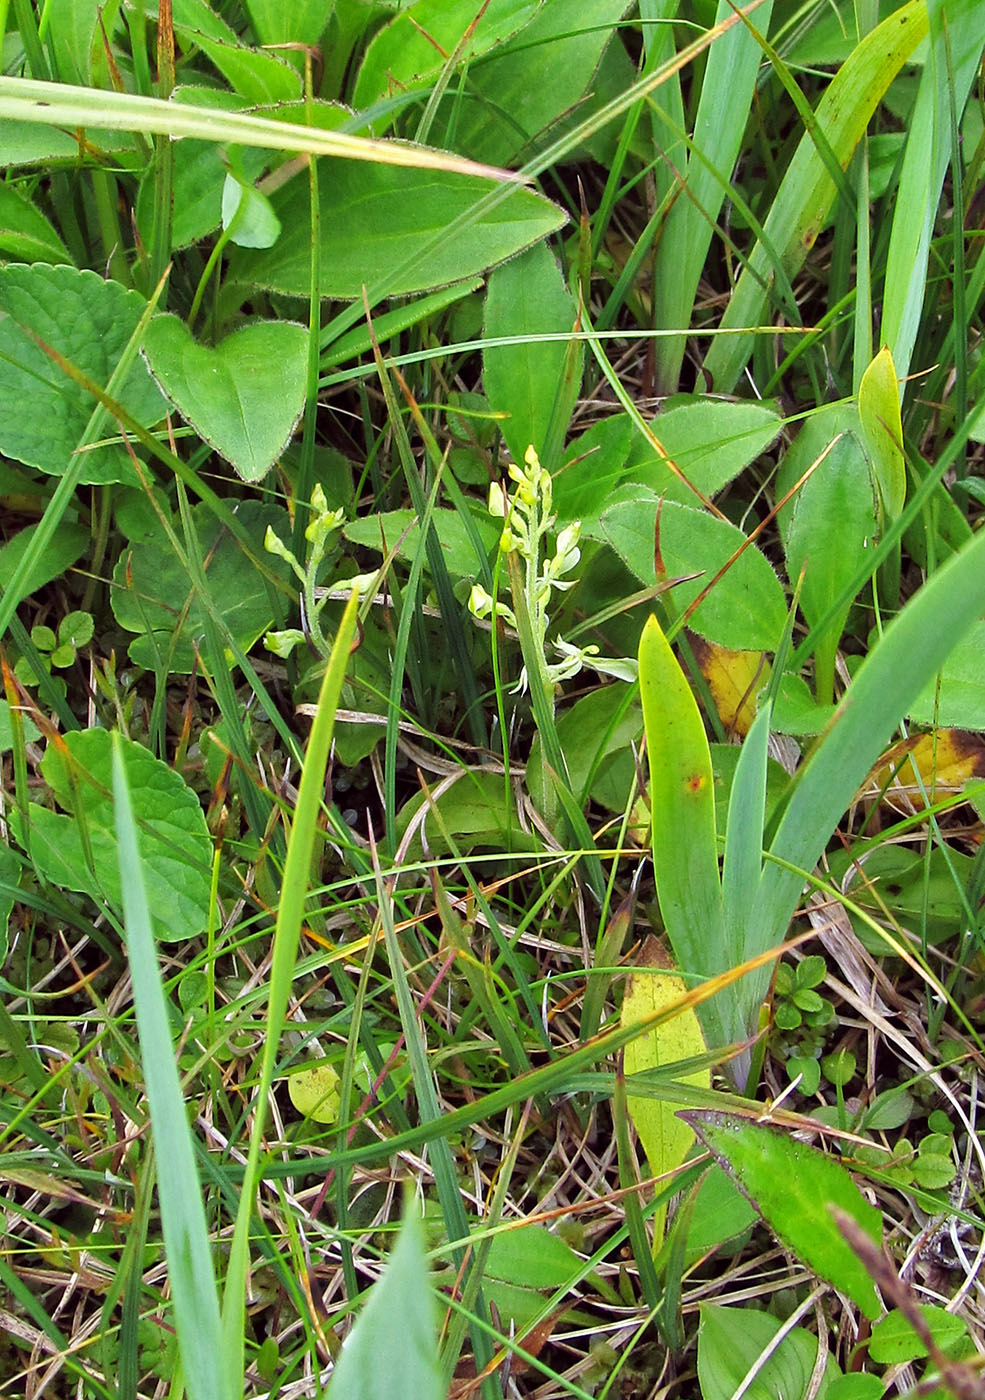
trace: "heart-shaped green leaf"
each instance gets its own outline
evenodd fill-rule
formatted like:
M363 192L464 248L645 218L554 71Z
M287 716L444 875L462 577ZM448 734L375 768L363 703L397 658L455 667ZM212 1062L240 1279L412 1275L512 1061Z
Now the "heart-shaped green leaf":
M198 344L180 319L169 315L153 319L145 337L144 352L155 378L198 434L232 464L241 477L250 482L262 479L287 446L304 406L308 332L303 326L288 322L259 322L239 329L213 349Z

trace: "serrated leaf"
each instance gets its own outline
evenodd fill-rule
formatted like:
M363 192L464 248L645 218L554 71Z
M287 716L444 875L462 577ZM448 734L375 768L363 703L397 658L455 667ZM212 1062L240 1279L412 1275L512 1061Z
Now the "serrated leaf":
M769 446L784 424L776 409L769 404L723 400L701 396L682 396L672 399L651 423L654 434L687 481L706 497L714 497ZM697 498L642 436L636 436L626 464L626 479L640 482L656 494L685 505L696 506Z
M881 1243L881 1214L864 1200L844 1166L811 1146L794 1140L790 1133L735 1115L708 1110L689 1110L682 1115L725 1168L730 1172L780 1240L821 1276L850 1297L871 1320L882 1310L872 1279L836 1225L828 1207L834 1205L846 1212L875 1243Z
M96 402L64 373L38 344L39 340L52 347L100 386L105 388L147 305L139 294L88 270L36 263L30 267L14 263L0 269L0 452L52 475L63 474L84 433ZM167 404L143 363L136 360L118 397L123 407L145 427L162 419ZM138 482L124 447L107 445L84 454L80 483Z
M427 85L441 73L449 55L461 51L462 62L469 64L524 26L535 12L541 0L491 0L479 8L470 0L419 0L399 13L375 35L366 52L356 82L353 102L360 111L392 93Z
M577 107L580 118L595 92L601 61L619 20L629 7L627 0L579 0L576 23L572 23L572 6L548 0L515 36L471 66L467 94L475 100L463 101L465 94L457 91L441 106L432 136L438 142L485 161L508 166L522 150L525 158L557 134L562 119ZM434 0L438 7L447 0Z
M696 1011L689 1005L629 1043L624 1051L624 1069L628 1078L626 1105L645 1153L651 1174L660 1177L682 1166L695 1137L692 1129L677 1116L675 1104L632 1094L632 1075L668 1065L704 1054L706 1049ZM686 995L687 989L681 977L669 970L669 962L652 936L646 942L626 987L621 1014L621 1026L629 1027L665 1009ZM659 1249L663 1239L667 1204L660 1206L654 1217L654 1252ZM704 1069L682 1077L684 1082L710 1089L710 1070Z
M58 886L88 893L120 908L121 890L112 793L111 734L104 729L71 732L48 746L40 771L66 816L33 803L29 806L30 854L40 872ZM163 942L183 941L200 934L206 926L209 911L211 842L198 798L179 775L136 742L120 740L140 839L142 860L157 936Z
M259 43L266 46L282 44L316 45L332 15L335 0L246 0L246 8Z

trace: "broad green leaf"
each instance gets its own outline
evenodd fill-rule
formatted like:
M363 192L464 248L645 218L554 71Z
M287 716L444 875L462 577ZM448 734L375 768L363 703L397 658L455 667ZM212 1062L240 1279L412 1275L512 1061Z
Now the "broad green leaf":
M317 45L331 18L335 7L335 0L246 0L246 6L258 43L267 46L289 43L307 45Z
M775 650L787 619L784 592L771 566L755 546L749 546L735 559L688 620L688 626L710 640L734 650ZM663 502L659 516L659 548L667 578L672 580L697 573L699 577L676 584L672 592L675 608L681 611L697 597L744 544L746 537L739 528L702 510L671 502ZM627 484L617 494L620 499L602 514L602 527L606 537L631 570L646 585L654 584L654 546L659 500L653 492Z
M782 427L782 419L769 404L734 402L683 395L673 401L650 425L658 440L683 475L704 497L714 497L771 443ZM565 468L556 476L555 503L561 524L573 519L582 520L585 533L597 533L600 514L611 502L612 492L623 483L637 483L648 491L693 508L699 499L675 474L647 440L637 433L628 415L616 414L599 422L568 446Z
M139 636L128 648L133 662L152 670L164 662L172 673L190 673L196 665L195 643L204 633L202 605L193 588L184 564L175 554L163 532L156 531L123 551L116 565L110 601L118 624ZM203 559L213 608L243 650L248 650L276 619L269 584L255 564L203 503L192 511L191 517ZM255 501L240 502L236 518L254 544L256 555L274 578L287 581L291 571L285 560L263 552L263 539L269 525L283 538L289 537L289 518L284 510Z
M78 160L80 152L80 140L68 131L43 124L15 119L0 120L0 166L11 168L57 162ZM132 146L132 140L121 135L113 144Z
M300 80L297 72L275 54L252 49L242 44L235 33L220 16L217 7L208 4L206 0L172 0L173 21L176 34L188 45L197 45L226 79L233 91L247 101L259 105L271 105L299 98Z
M56 885L105 899L118 909L122 901L112 795L111 735L106 730L92 729L67 733L57 744L49 744L40 768L59 806L70 815L63 815L33 803L29 806L30 848L33 861L42 874ZM155 933L162 942L186 941L204 931L209 909L211 843L199 800L181 777L140 745L124 738L120 743L140 836L144 878L152 903Z
M884 1395L886 1388L881 1378L871 1373L852 1372L847 1374L835 1377L826 1392L826 1400L879 1400Z
M539 1225L525 1225L516 1229L509 1229L495 1235L490 1243L485 1262L485 1274L493 1278L509 1281L528 1288L557 1290L565 1287L581 1274L584 1262L565 1241L551 1231Z
M776 497L783 498L816 462L820 462L778 517L789 579L795 583L802 578L799 606L811 626L823 618L855 575L862 551L872 543L876 530L874 484L859 435L858 413L853 404L825 406L807 420L784 458L777 476ZM832 702L835 658L851 602L828 627L815 653L815 683L820 703Z
M680 971L706 978L725 970L727 960L715 825L715 795L711 756L701 717L689 684L655 617L649 618L644 628L639 647L639 679L650 776L649 796L653 831L653 864L661 913ZM702 1004L699 1012L708 1045L715 1048L729 1044L728 1019L720 996Z
M828 1207L837 1205L878 1245L881 1241L881 1214L861 1196L848 1171L836 1160L780 1130L746 1118L710 1110L689 1110L682 1115L719 1161L729 1171L780 1240L819 1275L851 1298L871 1321L879 1315L881 1307L872 1279L837 1227Z
M52 347L101 387L105 387L147 304L140 295L91 271L37 263L32 266L13 264L0 269L0 452L52 475L62 475L82 437L96 402L43 351L38 340ZM142 362L136 361L119 396L122 406L142 424L150 427L164 416L166 403ZM80 477L81 483L138 482L123 446L105 446L86 453Z
M746 1234L759 1218L755 1210L736 1185L732 1177L714 1162L702 1178L695 1191L685 1246L687 1266L691 1265L717 1248Z
M922 724L976 730L985 729L985 622L976 622L948 656L941 669L939 682L936 676L925 684L909 706L907 712L912 719Z
M554 477L553 501L559 528L576 520L582 523L582 534L601 538L600 515L611 502L611 493L624 479L626 462L635 429L629 414L619 413L599 420L567 446L561 468Z
M307 328L288 321L259 322L240 328L213 348L198 344L178 316L155 317L146 333L143 350L154 375L184 417L205 440L233 465L241 477L249 482L261 480L284 451L303 410L307 368Z
M136 746L118 734L102 734L104 756L112 739L112 825L109 831L118 860L114 879L121 891L144 1081L156 1149L155 1162L168 1279L189 1400L235 1400L241 1381L223 1365L219 1307L209 1231L206 1223L203 1192L174 1052L169 1016L156 949L149 903L165 897L144 854L149 850L153 861L155 838L141 821L141 782L147 771L132 764Z
M868 1348L871 1360L880 1365L895 1365L929 1356L926 1344L918 1337L911 1324L898 1309L894 1309L873 1325ZM967 1326L963 1319L948 1312L942 1308L928 1304L919 1304L919 1309L937 1347L945 1351L967 1336Z
M64 83L89 83L92 77L93 50L100 18L99 9L85 0L51 0L45 11L49 24L49 42L57 77Z
M867 443L882 506L887 522L894 520L904 508L906 492L906 465L902 440L902 428L897 377L890 350L884 346L864 371L858 394L858 411L861 428Z
M659 1176L676 1171L685 1160L694 1140L693 1130L677 1115L675 1104L633 1094L631 1076L704 1054L706 1048L695 1008L687 1006L626 1045L623 1068L628 1077L626 1105L647 1158L651 1175ZM667 957L662 955L655 939L649 938L628 980L622 1006L620 1022L624 1028L635 1024L665 1009L670 1009L688 990L680 976L670 971ZM654 1251L659 1249L663 1239L667 1206L662 1204L654 1217ZM710 1070L706 1069L685 1076L683 1082L711 1088Z
M429 289L465 278L502 261L561 227L566 217L555 205L533 191L517 188L496 192L496 205L472 219L469 212L494 188L489 181L470 176L326 157L319 161L322 295L357 299L366 285L373 299ZM310 286L311 253L310 198L306 182L293 181L270 200L284 230L275 247L265 250L237 250L230 258L229 277L238 284L255 284L292 295L306 296Z
M436 1312L428 1275L420 1224L411 1207L381 1279L372 1288L368 1300L338 1358L328 1387L327 1400L390 1400L403 1395L419 1400L444 1400L446 1389L438 1363Z
M344 536L353 543L381 552L397 547L398 556L410 562L420 550L420 531L415 512L409 509L400 509L351 521L343 529ZM436 532L449 574L460 577L471 577L477 574L479 566L472 540L459 513L449 507L433 510L431 522ZM473 523L487 552L498 546L501 527L482 506L473 514Z
M590 797L612 810L621 810L625 807L636 766L632 746L638 742L642 724L640 708L635 702L625 706L628 684L618 681L598 688L579 698L558 716L557 735L564 756L572 791L580 802ZM539 739L535 737L533 749L539 749ZM585 788L591 778L590 792ZM531 762L537 762L532 751Z
M340 1106L339 1086L340 1076L334 1066L325 1060L317 1060L307 1067L288 1076L288 1089L290 1100L295 1109L305 1117L322 1124L338 1123Z
M542 454L550 432L563 435L573 405L563 392L569 347L562 341L523 340L515 344L489 345L483 353L484 387L492 410L507 415L500 428L516 462L522 462L529 445ZM493 272L489 278L485 308L485 336L489 338L524 337L561 332L565 335L575 329L577 312L558 265L545 243L541 242ZM575 385L580 385L581 353L576 357Z
M476 7L472 0L418 0L405 8L377 33L367 50L356 81L353 103L361 111L383 98L429 84L441 74L450 55L460 53L460 62L470 67L477 58L523 27L537 10L541 0L490 0L485 7Z
M862 853L853 849L831 852L830 876L862 911L878 921L883 918L885 908L905 928L919 933L932 946L951 938L967 916L967 900L962 898L963 888L969 888L972 877L972 858L959 851L936 847L926 854L909 848L886 844ZM854 920L860 941L876 954L884 954L888 948L877 932L859 920Z
M4 699L0 704L0 754L7 753L13 748L14 740L13 724L11 718L9 703ZM37 740L40 736L40 732L28 716L22 714L20 718L23 729L25 741L31 743Z
M508 166L519 157L526 159L556 135L561 119L576 110L581 118L592 93L586 94L617 24L629 7L626 0L580 0L576 7L567 0L545 0L528 24L512 39L474 64L469 72L469 91L446 98L431 136L440 144L449 144L479 160Z
M401 838L423 807L428 810L423 822L429 859L455 852L466 853L477 850L485 850L500 854L504 852L534 849L535 843L521 828L511 792L504 787L502 777L486 770L470 770L436 798L430 798L426 793L416 794L401 808L397 823L397 833ZM407 855L412 860L421 857L425 850L418 826Z
M732 1400L750 1369L774 1340L782 1325L781 1320L749 1306L729 1307L713 1303L701 1303L701 1320L698 1338L697 1368L702 1400ZM806 1400L818 1352L818 1339L805 1329L797 1327L791 1330L763 1363L750 1387L742 1392L746 1400ZM809 1392L818 1400L828 1398L830 1386L840 1375L837 1365L829 1354L818 1390Z
M62 521L56 528L50 541L35 562L23 585L23 593L25 597L35 592L45 584L63 575L84 553L89 543L89 532L79 525ZM0 548L0 588L6 589L22 559L29 549L38 527L33 525L21 530Z
M789 281L793 279L820 233L836 195L835 185L811 132L804 133L763 226L766 242L758 242L740 276L720 326L737 333L717 337L703 365L716 393L726 393L732 390L752 349L753 331L745 329L760 324L766 305L766 288L775 278L772 262L774 250ZM884 93L928 31L927 7L922 0L909 0L861 40L825 90L816 111L816 120L835 156L844 170Z
M172 231L172 248L180 249L197 242L219 227L221 219L221 200L227 168L223 147L214 141L188 139L173 143L171 151L174 200ZM231 112L243 111L247 104L236 94L216 88L181 86L175 89L171 99L184 105ZM152 164L141 182L137 202L137 222L145 241L149 241L152 224L157 168ZM245 178L257 179L270 159L266 151L250 147L240 147L237 152Z
M71 264L73 260L60 237L44 215L12 184L0 182L0 255L27 263L36 262Z

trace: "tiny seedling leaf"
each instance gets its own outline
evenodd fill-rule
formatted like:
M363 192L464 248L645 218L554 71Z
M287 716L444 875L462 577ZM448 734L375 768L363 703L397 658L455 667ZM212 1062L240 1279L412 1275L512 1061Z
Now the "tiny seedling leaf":
M295 1109L304 1116L318 1123L329 1124L338 1122L340 1105L339 1087L340 1077L335 1067L323 1059L298 1072L290 1075L288 1081L289 1096Z

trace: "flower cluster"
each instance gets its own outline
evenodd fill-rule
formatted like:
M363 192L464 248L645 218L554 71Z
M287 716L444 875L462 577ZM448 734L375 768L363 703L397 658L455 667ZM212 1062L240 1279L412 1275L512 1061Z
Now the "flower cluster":
M533 445L526 451L523 467L511 462L508 475L516 488L510 496L497 481L490 488L488 505L491 516L504 521L499 546L504 554L516 552L524 562L524 593L533 634L539 652L545 680L554 687L577 674L584 663L599 652L597 646L578 648L559 639L552 644L560 659L549 663L544 656L550 623L549 606L553 592L570 588L575 580L564 577L572 572L580 558L580 522L566 525L557 536L553 552L542 555L546 541L557 519L553 511L553 487L551 475L541 464ZM476 618L500 617L513 629L517 626L514 610L494 599L481 584L472 586L468 607ZM526 689L528 678L525 665L518 689Z
M345 517L341 509L329 510L323 488L317 483L311 494L311 519L305 531L308 547L305 565L301 565L292 551L269 525L263 542L266 551L287 561L301 585L304 618L309 629L307 633L296 629L269 632L264 639L265 648L285 660L298 644L310 638L321 655L328 657L330 648L321 631L320 614L326 599L316 598L315 585L318 573L328 553L332 538L341 527Z

